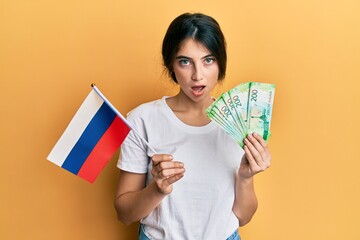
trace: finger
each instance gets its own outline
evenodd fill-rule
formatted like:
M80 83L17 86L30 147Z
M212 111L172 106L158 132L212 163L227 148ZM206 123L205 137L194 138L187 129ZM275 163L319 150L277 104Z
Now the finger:
M167 178L175 174L181 173L185 171L185 169L183 163L179 162L174 162L176 163L170 162L162 162L152 168L152 174L155 178L162 179ZM165 167L160 167L163 166L166 165Z
M254 161L252 162L258 166L258 167L262 167L264 163L263 159L262 161L262 156L261 154L250 141L248 136L248 138L245 138L244 143L245 141L245 146L247 147L248 151L246 156L249 161L249 163L251 163L250 161ZM251 166L254 167L256 166ZM255 142L254 144L256 144Z
M165 169L178 168L183 168L184 166L185 165L181 162L177 161L163 161L159 163L158 163L157 167L161 170Z
M268 156L270 156L270 154L268 146L266 142L263 138L263 137L258 134L254 132L253 135L254 138L258 140L261 145L264 149Z
M270 167L271 163L271 155L268 146L266 142L261 135L258 134L254 132L253 135L254 138L258 140L258 141L262 147L262 151L260 152L262 156L262 159L264 163L265 168L266 168Z
M166 179L166 180L169 185L174 183L181 179L184 175L184 173L180 173L178 174L177 174Z
M254 159L256 162L256 163L260 162L259 160L261 159L261 155L254 145L255 143L256 145L256 142L252 143L249 139L251 139L251 138L249 135L248 137L244 139L245 145L248 149L249 151L249 155L246 155L246 157Z
M268 157L269 159L268 149L263 146L260 141L261 140L263 140L265 142L258 134L252 133L247 136L248 141L249 140L256 150L260 155L258 156L256 154L256 160L261 161L267 161ZM258 159L258 157L262 158L260 159ZM265 144L266 146L266 143ZM251 148L250 149L251 151Z
M160 177L163 178L167 179L172 177L178 174L182 174L186 171L185 170L184 168L172 168L170 169L166 169L161 171L159 174Z
M168 154L157 154L153 155L151 159L152 159L153 165L157 165L161 162L166 161L171 161L173 160L173 156Z
M250 165L250 169L254 172L254 171L258 171L256 170L260 168L259 167L257 163L252 155L252 154L248 146L246 145L245 144L244 149L246 157L247 160L249 165Z

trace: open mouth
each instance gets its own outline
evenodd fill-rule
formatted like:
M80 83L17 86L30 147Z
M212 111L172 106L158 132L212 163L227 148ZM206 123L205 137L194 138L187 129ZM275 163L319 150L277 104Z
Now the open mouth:
M199 96L203 94L205 87L206 86L193 86L195 87L191 87L192 91L195 96Z
M204 86L195 86L197 87L192 87L192 90L195 92L200 92L206 87Z

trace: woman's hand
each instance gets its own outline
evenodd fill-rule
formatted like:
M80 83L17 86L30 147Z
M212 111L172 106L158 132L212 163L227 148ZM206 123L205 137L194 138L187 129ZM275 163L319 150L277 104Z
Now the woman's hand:
M263 171L270 167L270 163L271 157L267 144L263 138L259 134L253 133L247 136L244 141L245 144L244 149L245 153L242 160L239 171L239 176L246 179L251 177L258 173Z
M130 224L143 218L149 215L159 204L167 194L171 193L173 188L171 185L183 177L185 170L182 162L173 161L173 156L166 154L157 154L152 157L152 168L151 173L154 180L146 186L145 185L147 175L146 173L142 174L134 173L121 170L115 201L115 208L116 208L119 220L126 224Z
M166 195L171 193L173 188L172 184L176 182L184 176L185 169L183 163L178 161L173 161L173 156L166 154L156 154L152 156L152 168L151 173L158 189L159 193Z

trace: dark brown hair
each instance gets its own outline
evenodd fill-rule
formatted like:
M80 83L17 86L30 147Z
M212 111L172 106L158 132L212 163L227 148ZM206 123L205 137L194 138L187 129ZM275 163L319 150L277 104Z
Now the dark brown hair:
M216 59L219 67L219 73L218 80L222 80L225 76L227 59L226 46L226 41L218 23L214 18L200 13L184 13L173 20L168 29L163 40L162 49L163 63L165 68L173 80L173 81L177 83L172 64L175 56L178 51L183 40L191 38L200 43L209 50Z

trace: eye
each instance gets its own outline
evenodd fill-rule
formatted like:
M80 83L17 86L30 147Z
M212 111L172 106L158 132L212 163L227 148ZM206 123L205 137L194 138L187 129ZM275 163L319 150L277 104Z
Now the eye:
M216 61L215 60L215 59L211 57L206 58L204 60L205 64L211 64Z
M190 61L187 59L180 59L179 62L181 65L190 65Z

